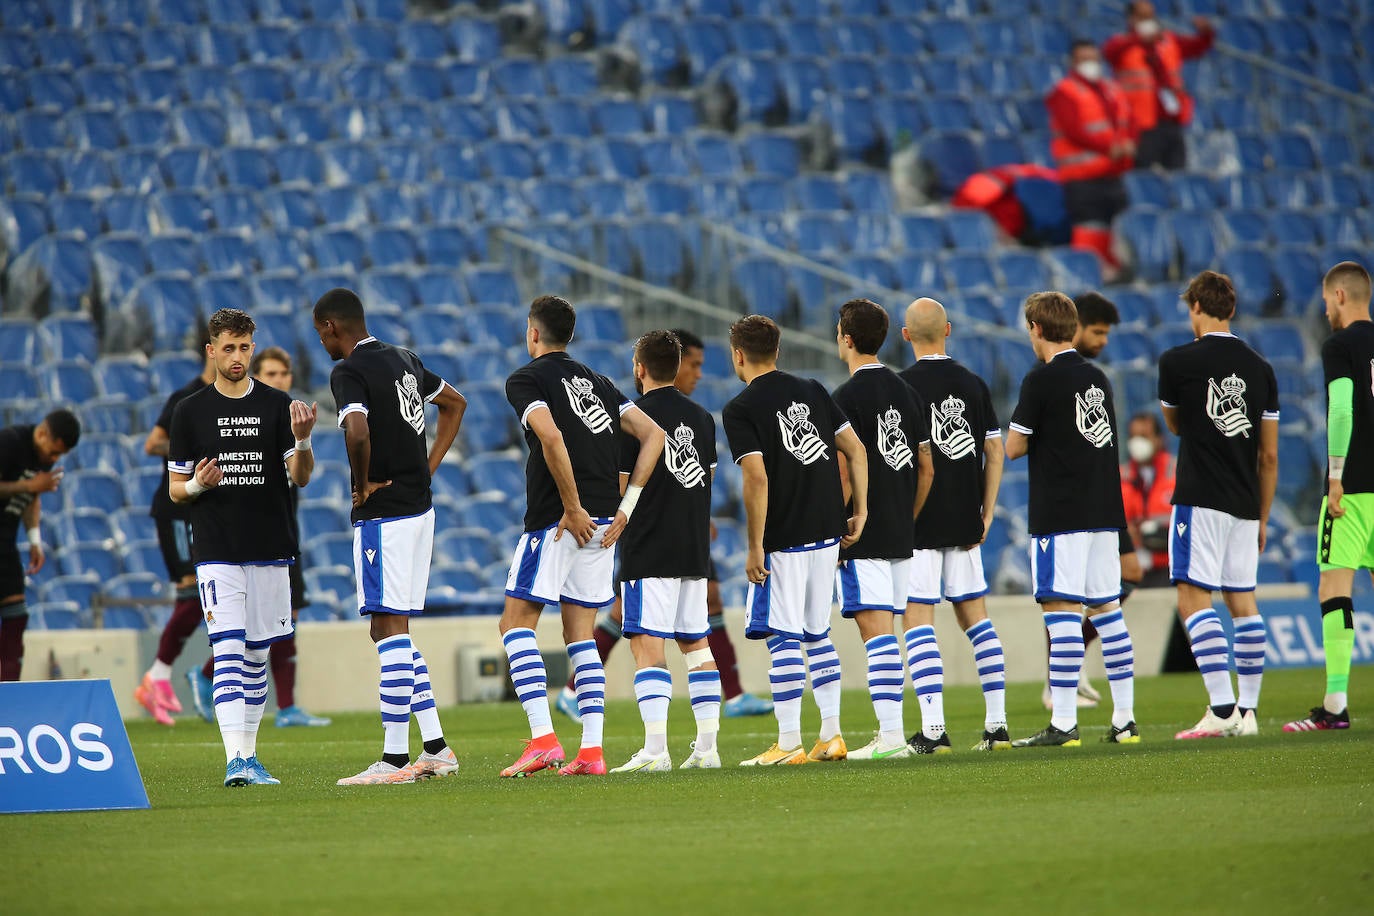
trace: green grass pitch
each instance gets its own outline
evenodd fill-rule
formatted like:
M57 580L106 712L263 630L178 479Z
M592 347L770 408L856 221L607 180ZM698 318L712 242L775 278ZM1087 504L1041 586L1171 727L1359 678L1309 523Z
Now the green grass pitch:
M224 790L218 731L188 717L169 730L144 721L131 724L131 736L152 804L152 810L0 817L0 913L32 913L520 913L553 910L593 916L610 913L1089 912L1369 913L1374 906L1374 718L1358 718L1350 732L1284 736L1278 729L1321 697L1322 674L1312 671L1273 671L1265 677L1260 738L1175 743L1171 734L1197 720L1206 699L1196 674L1142 679L1136 688L1144 742L1132 748L1100 745L1107 708L1082 711L1083 748L978 754L968 750L981 731L982 703L976 687L950 688L945 700L956 753L936 758L814 765L774 771L740 770L734 763L765 748L775 736L773 718L722 720L723 771L573 779L548 775L503 781L495 774L517 755L526 724L516 704L448 708L443 719L464 766L456 776L408 786L339 789L333 781L364 768L381 750L378 715L345 715L326 729L263 729L259 754L284 785ZM606 753L614 766L639 747L642 732L632 702L609 705ZM1034 684L1008 690L1013 736L1026 735L1048 721ZM852 692L843 701L848 738L854 747L868 739L873 715L864 692ZM693 731L689 707L680 700L672 708L670 746L680 762ZM572 754L578 729L555 715L564 745ZM1374 671L1353 672L1357 701ZM805 729L816 729L814 705L807 699Z

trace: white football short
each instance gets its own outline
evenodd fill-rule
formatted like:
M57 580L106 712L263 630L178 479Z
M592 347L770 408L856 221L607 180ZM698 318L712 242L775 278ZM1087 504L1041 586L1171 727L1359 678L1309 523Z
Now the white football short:
M951 603L965 601L984 596L988 591L981 554L981 545L969 549L958 548L936 549L916 549L913 554L907 596L909 602L923 604L938 604L943 598Z
M710 629L707 618L707 580L703 578L655 578L622 581L623 631L626 635L647 635L670 639L695 641L708 637Z
M1172 508L1169 547L1170 578L1175 583L1183 582L1211 591L1253 591L1257 584L1259 520L1239 518L1215 509L1178 505Z
M851 618L858 612L868 610L880 610L904 613L911 560L867 559L842 560L836 573L836 589L844 618Z
M613 519L593 518L598 528L585 546L579 547L576 538L566 531L555 541L556 525L537 531L523 533L514 554L505 589L505 595L547 605L566 603L593 608L605 607L614 602L614 570L615 550L602 548L601 539Z
M1074 602L1094 607L1118 600L1121 594L1120 575L1119 530L1073 532L1033 536L1030 547L1031 569L1035 599L1039 602L1057 600Z
M355 522L353 554L359 613L365 615L376 613L406 615L420 614L424 611L432 555L435 515L432 508L421 515Z
M746 634L749 638L761 639L773 635L813 642L829 634L835 572L840 545L837 539L816 546L765 553L765 567L771 573L762 584L750 583L746 598L747 617Z
M203 610L212 643L225 638L242 638L249 649L262 648L278 640L289 638L294 632L291 604L289 567L287 563L268 565L247 565L205 563L197 565L196 572Z

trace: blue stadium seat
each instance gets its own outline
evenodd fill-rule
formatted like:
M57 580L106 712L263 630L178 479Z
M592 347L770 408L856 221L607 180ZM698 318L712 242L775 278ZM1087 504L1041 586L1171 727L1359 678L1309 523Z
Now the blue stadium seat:
M252 310L254 314L286 314L299 309L307 304L297 276L294 272L256 273L249 278L252 298Z
M437 176L441 182L467 183L483 181L482 169L477 147L473 143L455 140L436 144L433 149L433 159ZM464 190L464 194L470 199L471 191Z
M366 266L366 249L360 236L351 229L323 227L310 232L310 247L317 270L340 270L357 271Z
M552 137L538 145L534 152L539 173L549 178L565 180L575 180L584 176L583 151L580 141L561 137Z
M866 162L876 165L885 160L887 151L883 137L877 126L877 115L873 101L864 95L836 95L827 96L824 107L825 116L831 128L840 157L845 160Z
M52 228L45 197L28 193L12 195L0 200L0 238L3 238L5 255L12 257L20 253L41 237L48 234Z
M466 470L473 493L493 492L505 495L520 492L524 485L524 472L520 462L508 456L507 455L478 455L468 460Z
M22 145L31 150L53 149L69 145L64 119L56 112L30 110L20 112L15 118L15 129Z
M62 177L68 189L72 191L84 192L97 191L104 193L115 187L115 181L109 158L104 152L96 150L72 150L61 153L58 160Z
M794 229L797 251L810 256L827 257L837 255L849 250L849 238L846 230L847 218L841 214L819 213L804 213L796 215Z
M787 109L789 123L800 124L808 121L812 113L824 100L829 90L829 86L826 71L821 62L815 59L793 57L780 60L777 69L778 80Z
M223 308L236 308L249 301L251 296L250 286L242 276L221 275L201 276L194 281L201 309L204 314L209 315Z
M969 134L961 131L942 131L928 134L920 140L920 154L932 176L931 191L942 197L951 197L968 176L981 169L977 148Z
M344 185L335 187L326 187L316 191L315 198L322 221L330 228L338 229L365 226L369 220L367 202L360 186L352 185Z
M732 270L734 286L742 300L744 309L751 313L762 314L775 319L780 318L788 307L790 296L786 271L775 259L761 256L750 256L737 261Z
M996 229L988 214L978 211L963 211L957 210L944 215L943 220L949 246L959 251L985 252L992 250L997 246Z
M741 148L755 174L770 175L786 179L794 177L800 172L800 150L796 141L790 137L775 134L755 133L745 138L741 143Z
M603 135L612 136L636 135L644 132L645 126L643 111L636 100L630 98L612 97L605 97L590 104L590 112L595 132Z
M1270 170L1260 177L1269 206L1288 209L1303 209L1320 205L1322 192L1314 179L1314 172Z
M739 182L738 189L740 202L747 211L757 213L785 213L791 206L787 192L787 185L782 179L773 177L748 177Z
M513 306L522 301L513 276L507 268L490 265L475 265L467 269L464 274L471 301L475 303Z
M254 248L246 238L236 233L224 232L207 235L201 242L200 249L202 262L208 271L215 272L238 274L252 273L256 268Z
M44 31L38 31L32 36L39 60L43 66L68 70L78 69L89 63L84 37L81 33L72 29L51 29ZM7 9L7 18L11 14Z
M658 285L674 285L685 276L688 266L688 259L678 225L674 222L656 219L632 221L629 227L631 243L635 251L641 277L647 282Z
M332 184L365 184L379 179L379 165L370 147L364 143L336 142L323 145L321 150L325 160L327 180Z
M1048 251L1055 277L1055 288L1080 290L1099 289L1102 285L1101 265L1096 255L1090 252L1069 248L1056 248Z
M534 217L522 186L519 182L496 180L474 187L474 196L478 210L487 222L521 224Z
M228 124L219 108L208 105L195 105L181 107L175 112L173 124L180 143L197 144L218 148L226 143L228 132Z
M940 256L940 268L945 288L951 291L982 290L992 290L1001 287L1000 279L991 259L984 254L951 252Z
M53 231L59 233L69 233L84 239L93 240L104 232L104 224L102 198L83 193L54 196L49 202L49 211L52 221Z
M697 126L699 120L694 102L689 96L671 95L660 93L648 99L644 109L645 119L640 123L646 123L649 130L656 133L676 137Z
M617 40L632 49L639 58L642 73L650 80L661 85L675 85L683 80L683 50L677 24L668 16L639 16L629 20L619 31Z
M155 237L148 240L145 249L150 270L160 272L178 272L188 274L199 273L202 267L199 247L193 234L183 232Z
M193 190L171 190L153 193L149 215L150 223L154 233L158 235L181 232L199 234L210 231L210 211L202 194Z
M36 323L32 319L22 318L0 318L0 364L17 364L25 366L36 364L40 361L39 337Z
M310 567L332 567L341 566L347 568L352 568L353 540L353 533L340 531L316 536L303 544L302 552Z
M74 470L64 477L61 493L68 508L87 508L112 513L124 507L127 501L124 487L120 475L110 470L91 469L87 470ZM95 388L92 384L92 397Z
M152 390L145 359L140 355L128 357L104 357L96 361L95 372L100 390L104 397L135 401L139 400Z
M838 177L821 174L801 176L788 183L794 207L803 210L840 210L848 208L845 192Z
M5 160L4 165L15 192L48 195L56 192L62 187L62 177L54 157L44 152L23 151L10 154Z
M73 234L50 234L37 239L9 264L9 286L6 297L6 309L12 312L31 313L45 302L48 311L58 313L86 311L93 286L91 262L87 239Z
M450 45L458 58L464 61L484 63L500 58L502 52L500 31L496 23L492 20L469 17L453 19L448 28Z
M374 267L392 267L399 268L415 266L419 260L416 242L410 231L404 228L391 226L383 226L372 229L365 238L367 258Z
M546 124L550 135L557 138L582 138L590 136L595 132L587 100L575 98L550 98L539 102L539 110Z
M93 575L59 575L44 583L37 593L42 603L64 602L71 603L83 611L88 611L94 603L101 590L101 581Z
M536 173L536 163L532 152L528 145L520 141L506 140L493 140L483 146L481 153L486 173L492 178L521 180L533 177Z
M581 196L591 217L598 219L605 219L625 216L630 214L632 208L627 195L625 182L594 179L580 183Z
M1177 250L1177 242L1172 233L1169 220L1158 210L1133 207L1118 216L1113 223L1113 231L1116 237L1127 245L1130 251L1130 263L1137 275L1150 282L1158 282L1170 278Z
M101 543L112 549L116 546L115 532L107 512L99 508L82 506L70 508L57 516L55 525L59 543ZM114 474L122 473L123 469L122 465L118 468L91 468L81 471L73 471L74 474L89 473L96 470L108 471Z
M211 193L207 199L215 224L220 229L252 234L262 228L264 220L262 211L258 201L253 194L238 190L225 190Z
M138 323L143 332L138 339L152 342L153 350L176 350L184 346L188 329L193 328L201 314L194 286L186 275L153 273L147 276L137 283L121 310ZM196 374L200 368L196 366L190 375Z
M550 86L546 81L543 67L537 59L529 57L506 57L490 66L489 73L493 88L498 92L511 98L541 98L549 94Z
M209 146L173 146L158 157L158 166L165 186L171 189L194 189L221 184L221 174L218 162Z
M1264 314L1277 309L1281 294L1266 249L1259 247L1234 247L1221 254L1218 269L1230 276L1237 294L1238 309L1251 314Z
M1028 251L1011 251L997 255L996 264L1007 286L1016 289L1045 290L1053 287L1051 271L1038 254Z
M1280 245L1273 253L1271 264L1274 276L1283 295L1285 312L1294 315L1302 315L1308 307L1320 307L1321 287L1325 269L1316 254L1314 246L1309 243L1302 243L1295 245Z
M36 400L40 392L40 384L35 372L25 366L0 362L0 385L7 394L7 399L12 399L19 402Z

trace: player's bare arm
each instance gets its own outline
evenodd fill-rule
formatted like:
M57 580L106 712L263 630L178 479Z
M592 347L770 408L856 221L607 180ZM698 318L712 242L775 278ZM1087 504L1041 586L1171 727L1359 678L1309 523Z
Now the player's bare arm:
M445 382L432 402L438 410L435 439L428 456L428 461L431 475L435 474L454 441L459 430L467 407L467 401L461 393Z
M292 432L297 442L304 442L308 440L317 418L317 402L307 406L303 401L293 400L289 406ZM314 466L314 454L311 448L297 448L287 461L287 469L293 483L298 487L305 487L309 482Z
M1027 455L1030 438L1025 434L1014 429L1010 429L1005 438L1004 454L1007 460L1016 460Z
M540 441L546 464L558 490L564 509L554 536L557 541L565 530L573 535L579 546L585 546L595 533L596 525L581 504L569 454L564 439L547 407L541 406L531 411L527 420L528 425Z
M1262 420L1259 428L1258 475L1260 495L1259 551L1264 552L1267 538L1266 530L1278 478L1278 456L1279 424L1277 420Z
M637 407L632 407L621 414L621 429L625 432L639 440L640 448L625 491L627 496L643 488L661 457L665 440L665 433L646 413ZM614 545L628 522L628 511L633 511L633 504L627 508L622 501L622 507L617 510L615 517L602 539L602 548L609 548Z
M41 500L35 499L25 508L22 518L27 532L38 532L41 520ZM27 575L33 575L41 570L45 562L45 555L41 541L31 541L29 549L29 563L25 570Z
M170 437L168 431L161 426L155 425L145 440L144 447L145 454L150 456L165 457L169 454Z
M352 496L352 504L354 508L364 505L373 493L390 485L391 481L372 481L368 479L368 471L370 467L370 429L365 415L359 412L353 412L346 415L343 422L346 448L354 485Z
M1172 434L1177 436L1179 433L1178 407L1161 404L1161 409L1166 425Z
M762 454L755 453L743 456L739 462L743 476L742 492L746 515L747 553L745 572L749 581L756 584L763 583L770 573L765 567L765 554L763 545L764 531L768 507L768 477Z
M194 473L190 475L173 471L169 473L169 495L174 503L189 503L206 490L216 488L223 478L223 472L218 466L216 459L202 458L196 465Z
M983 518L983 535L977 545L970 545L970 549L974 546L979 546L984 543L993 520L1004 467L1004 444L1001 436L993 436L984 439L984 465L983 469L984 489L982 514Z
M848 547L859 540L867 520L868 473L867 454L862 442L851 427L846 427L836 434L836 444L838 451L846 457L848 464L851 495L852 514L848 522L848 534L841 539L841 547Z
M913 518L919 517L927 500L935 476L931 447L929 441L918 444L917 458L917 486L913 510Z

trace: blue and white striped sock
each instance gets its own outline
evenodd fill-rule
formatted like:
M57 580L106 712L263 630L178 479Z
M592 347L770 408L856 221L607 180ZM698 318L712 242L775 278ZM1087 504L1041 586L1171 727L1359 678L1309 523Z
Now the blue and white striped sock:
M943 669L941 655L933 626L918 626L907 630L904 634L907 654L907 664L921 714L923 735L931 739L938 739L945 731L945 720L943 706Z
M688 688L693 714L697 724L696 750L703 751L714 750L719 729L719 720L722 697L721 677L717 668L692 670L688 674Z
M801 745L801 698L805 688L806 672L800 641L774 635L766 641L771 663L769 674L775 713L779 727L778 746L786 751Z
M1081 614L1074 612L1044 612L1043 616L1050 640L1049 663L1049 679L1052 701L1051 725L1062 731L1068 731L1077 726L1077 690L1085 651Z
M442 737L443 733L426 661L416 648L413 653L414 677L414 685L411 706L411 712L417 721L423 741L431 741Z
M408 634L398 634L379 641L376 645L380 661L380 706L384 732L384 754L409 754L409 729L410 709L414 686L414 647Z
M227 761L232 761L239 754L245 720L246 708L243 686L245 644L242 631L238 631L238 635L213 637L212 648L214 661L213 674L213 695L216 720L221 732Z
M574 672L574 683L583 730L581 748L601 747L603 739L605 694L606 679L603 665L594 640L590 639L568 644L567 649Z
M992 731L1006 726L1005 697L1005 663L1003 646L991 620L985 618L967 629L965 633L971 644L985 704L985 730Z
M645 731L644 751L657 756L667 750L667 720L671 694L671 675L665 668L650 667L637 670L634 679L634 689Z
M806 653L811 677L812 692L821 717L820 740L829 741L840 734L841 672L839 656L830 638L826 636L820 640L807 643Z
M904 739L902 707L905 684L905 672L897 639L894 634L884 634L865 641L868 675L868 687L879 729L880 737L889 744Z
M1120 607L1089 618L1099 635L1104 665L1113 701L1112 723L1114 727L1123 728L1134 720L1133 644Z
M1192 651L1208 693L1210 705L1214 707L1234 706L1236 700L1231 683L1229 662L1230 648L1218 615L1214 609L1206 608L1188 617L1185 623Z
M547 692L547 675L545 666L537 645L534 630L527 628L514 628L507 631L503 637L503 645L508 657L509 672L517 697L527 716L531 731L531 737L536 739L554 732Z
M1263 616L1256 615L1237 619L1234 626L1234 654L1237 678L1238 705L1244 709L1257 709L1260 695L1265 659L1267 628Z
M256 737L264 714L267 695L267 671L269 652L268 646L257 649L246 649L243 667L243 686L245 709L244 727L240 743L240 753L245 759L254 756L256 752Z

